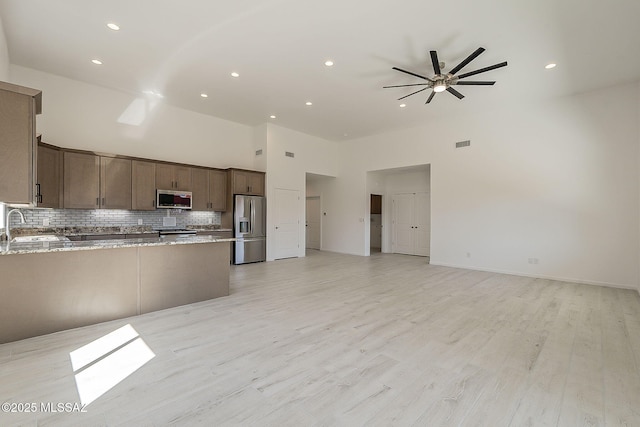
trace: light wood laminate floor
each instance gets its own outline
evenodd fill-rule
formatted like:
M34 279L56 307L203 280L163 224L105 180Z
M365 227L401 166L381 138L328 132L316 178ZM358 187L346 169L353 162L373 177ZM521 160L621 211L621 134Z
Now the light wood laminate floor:
M289 426L517 426L640 425L640 298L637 292L427 265L426 258L385 254L361 257L311 251L306 258L231 267L231 296L131 318L0 345L0 402L80 402L69 353L124 325L131 324L156 356L88 406L85 413L0 413L0 425L149 426L153 425L216 426L226 425Z

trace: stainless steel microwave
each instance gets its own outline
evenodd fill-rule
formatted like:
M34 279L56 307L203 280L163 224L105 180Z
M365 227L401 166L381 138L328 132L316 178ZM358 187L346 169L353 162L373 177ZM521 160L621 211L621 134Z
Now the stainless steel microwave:
M192 192L184 191L167 190L163 190L157 189L156 208L173 209L192 209Z

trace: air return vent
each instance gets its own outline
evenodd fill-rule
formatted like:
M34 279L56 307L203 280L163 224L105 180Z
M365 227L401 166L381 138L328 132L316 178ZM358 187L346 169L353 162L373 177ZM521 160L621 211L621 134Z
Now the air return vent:
M263 154L263 150L261 149L257 150L255 152L256 157L257 156L259 156Z
M296 155L292 152L287 152L289 151L285 152L285 156L288 157L294 158L295 156Z
M458 142L455 144L456 148L461 148L470 146L471 143L470 140L465 140L467 141L462 141Z

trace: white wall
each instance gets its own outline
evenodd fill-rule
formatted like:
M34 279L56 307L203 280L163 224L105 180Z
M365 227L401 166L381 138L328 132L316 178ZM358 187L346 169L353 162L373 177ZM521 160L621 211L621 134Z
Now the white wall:
M43 90L43 113L37 117L37 131L43 135L43 141L58 146L96 151L220 168L235 167L254 168L254 131L252 127L173 107L147 98L100 87L22 67L10 65L11 82ZM124 119L123 114L131 105L139 105L145 109L153 106L151 101L158 103L146 115L145 120L139 125L121 123ZM131 113L126 121L130 123L141 116Z
M356 221L368 209L366 172L422 164L431 164L432 236L431 263L634 288L638 282L639 188L638 163L638 84L631 84L555 100L541 105L509 106L502 111L454 118L429 125L361 139L348 143L349 161L336 180L334 199L340 202L342 221L326 235L335 237L325 245L348 253L365 254L365 230ZM472 141L472 147L455 149L454 142L468 139ZM538 258L538 264L529 264L529 258Z
M9 81L9 66L10 64L8 48L5 34L3 28L3 24L0 16L0 81Z
M298 214L300 219L299 232L299 256L305 256L305 211L306 173L330 176L335 176L341 167L335 143L275 125L270 124L267 126L266 163L267 181L266 185L267 199L273 201L276 189L298 190L300 195ZM273 202L267 204L267 236L275 232L276 210ZM275 256L274 239L268 237L267 248L267 260L273 260ZM294 153L294 158L284 156L286 151Z

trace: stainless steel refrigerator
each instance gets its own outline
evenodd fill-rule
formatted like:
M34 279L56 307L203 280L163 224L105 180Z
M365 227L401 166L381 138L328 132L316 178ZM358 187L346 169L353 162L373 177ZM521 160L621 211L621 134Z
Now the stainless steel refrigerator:
M255 196L235 195L234 202L234 236L236 240L234 243L234 255L233 264L241 264L266 261L266 198L259 196Z

